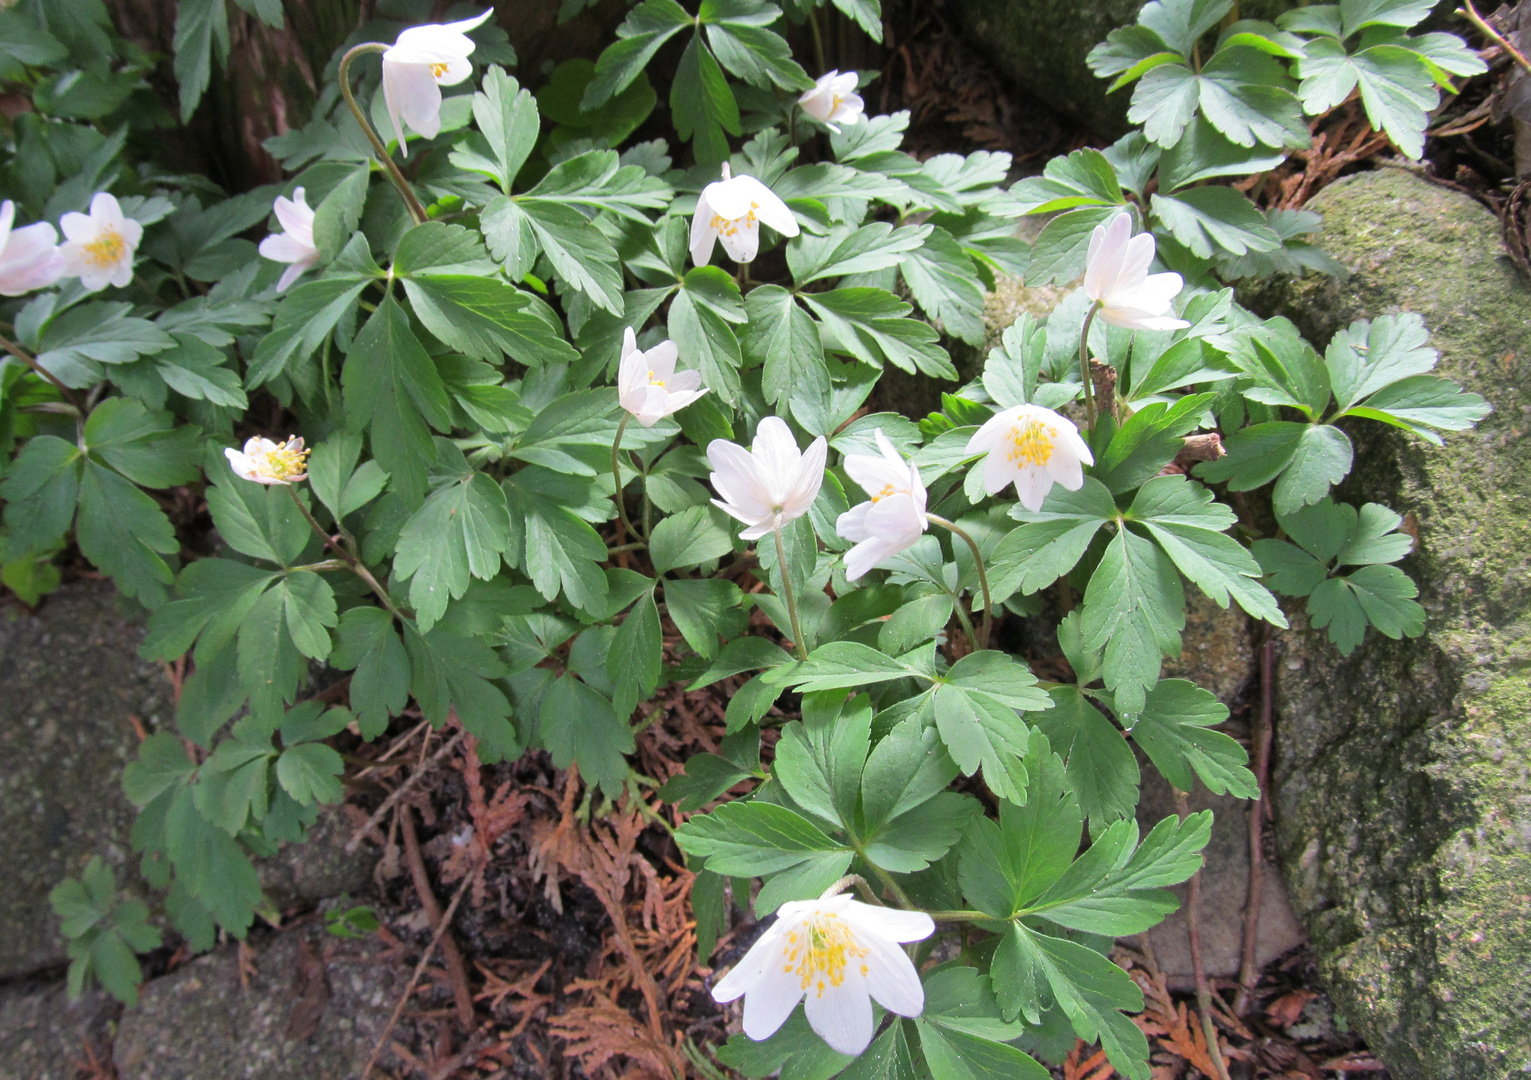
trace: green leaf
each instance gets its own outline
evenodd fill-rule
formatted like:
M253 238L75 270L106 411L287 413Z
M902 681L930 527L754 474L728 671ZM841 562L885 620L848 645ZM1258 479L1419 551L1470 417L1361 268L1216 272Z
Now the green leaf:
M1151 542L1123 527L1109 545L1086 590L1082 612L1082 628L1085 648L1103 650L1105 685L1115 693L1117 707L1129 716L1142 710L1146 691L1158 681L1162 656L1178 654L1184 621L1184 593L1171 559Z
M661 625L653 594L651 590L638 600L614 634L606 662L606 669L614 688L613 707L618 717L628 717L639 702L651 697L659 683L662 658Z
M617 29L618 41L607 48L598 59L594 75L587 87L580 107L585 111L596 109L611 97L627 88L645 67L662 45L682 29L693 24L692 17L675 0L643 0Z
M1169 782L1180 791L1192 791L1195 773L1213 794L1230 793L1239 798L1258 799L1260 795L1257 780L1247 768L1248 755L1241 745L1228 735L1209 729L1227 719L1228 709L1209 692L1183 679L1161 680L1149 693L1143 712L1134 719L1130 734Z
M399 579L410 579L410 602L423 633L429 630L445 612L449 599L459 599L466 593L471 577L487 580L499 574L503 555L510 545L510 525L504 492L487 474L477 472L437 489L405 524L397 543L394 572Z
M350 687L349 700L365 738L375 738L386 730L389 719L403 710L407 703L410 683L409 661L402 642L394 629L392 616L381 608L363 606L349 609L339 619L329 663L340 670L354 670Z
M662 574L681 567L689 567L720 558L733 550L733 539L729 532L719 524L710 506L695 506L664 519L655 526L649 544L650 553L656 572Z
M721 68L710 50L703 45L701 35L697 33L689 42L676 67L669 101L672 119L678 138L693 143L693 150L699 163L713 163L727 159L729 149L724 132L737 136L742 133L738 106Z
M634 752L635 745L631 729L606 698L570 673L555 680L543 696L540 718L542 740L552 756L556 768L568 768L571 763L577 765L586 782L598 784L609 799L617 799L631 770L623 755Z
M379 464L390 474L394 491L412 505L425 495L427 466L436 457L429 426L441 431L451 430L451 407L438 370L411 330L408 316L395 300L386 297L358 334L341 373L346 408L352 430L370 424L371 444Z

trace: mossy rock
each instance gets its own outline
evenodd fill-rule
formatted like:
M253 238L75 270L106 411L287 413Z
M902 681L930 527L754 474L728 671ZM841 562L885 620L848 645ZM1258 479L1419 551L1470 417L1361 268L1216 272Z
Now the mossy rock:
M1440 371L1489 399L1495 411L1474 430L1449 436L1443 449L1374 424L1355 425L1356 467L1340 494L1349 501L1377 500L1417 519L1419 543L1403 566L1418 583L1429 620L1424 637L1395 643L1372 632L1354 655L1342 658L1320 633L1295 625L1281 640L1275 778L1278 846L1293 904L1306 924L1338 1007L1399 1080L1491 1080L1531 1076L1531 533L1531 316L1531 287L1505 258L1495 217L1475 201L1395 169L1343 179L1309 204L1324 215L1323 247L1353 272L1349 281L1311 275L1245 297L1257 310L1290 316L1317 344L1354 319L1405 310L1421 313L1441 354Z

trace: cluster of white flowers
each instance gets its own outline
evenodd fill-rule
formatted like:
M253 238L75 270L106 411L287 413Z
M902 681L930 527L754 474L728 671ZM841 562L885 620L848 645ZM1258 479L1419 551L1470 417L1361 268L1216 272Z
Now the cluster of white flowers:
M59 225L67 241L58 245L58 234L52 225L44 221L14 229L16 207L9 198L0 204L0 294L15 296L54 285L67 278L78 277L87 291L126 286L132 280L134 257L144 229L139 222L124 215L116 198L108 192L94 194L87 213L70 212L62 215Z

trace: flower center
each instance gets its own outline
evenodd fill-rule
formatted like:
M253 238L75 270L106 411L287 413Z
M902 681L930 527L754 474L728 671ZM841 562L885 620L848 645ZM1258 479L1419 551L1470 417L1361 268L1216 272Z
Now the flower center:
M887 484L877 493L871 495L870 500L874 504L885 498L897 493L892 484Z
M847 964L864 960L869 954L869 950L859 945L851 928L835 914L814 914L802 927L789 933L783 950L784 972L796 974L804 991L812 991L822 998L826 985L838 988L844 981ZM868 966L863 962L858 965L863 978L868 974Z
M438 80L446 76L449 70L449 64L440 62L433 62L430 66L434 78Z
M258 469L263 475L284 480L291 479L304 473L310 451L302 448L302 439L288 439L275 447L261 458L257 457L255 463Z
M757 217L755 212L760 204L752 202L746 214L738 218L728 219L715 213L711 221L711 226L718 234L734 237L741 227L750 230L756 229Z
M1036 466L1046 465L1052 455L1058 432L1056 428L1039 420L1029 419L1009 429L1011 448L1007 456L1011 462Z
M119 263L127 250L127 244L120 232L110 226L100 231L95 239L82 245L87 261L93 266L99 268L107 268Z

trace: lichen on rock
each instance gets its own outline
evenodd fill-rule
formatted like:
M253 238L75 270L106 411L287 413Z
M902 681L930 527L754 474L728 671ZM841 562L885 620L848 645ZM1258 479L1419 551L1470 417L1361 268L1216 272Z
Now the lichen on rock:
M1299 620L1280 639L1276 794L1278 843L1290 891L1339 1006L1399 1080L1486 1080L1531 1075L1531 619L1531 441L1531 288L1504 256L1495 218L1471 198L1394 169L1341 180L1309 204L1325 216L1321 246L1353 272L1348 281L1313 275L1251 292L1245 301L1267 313L1288 315L1318 344L1354 319L1405 310L1421 313L1441 354L1440 371L1490 400L1495 411L1474 430L1448 436L1442 449L1371 423L1352 428L1357 466L1339 494L1350 501L1378 501L1417 519L1419 543L1403 566L1419 584L1429 621L1423 638L1395 643L1374 633L1347 659Z

